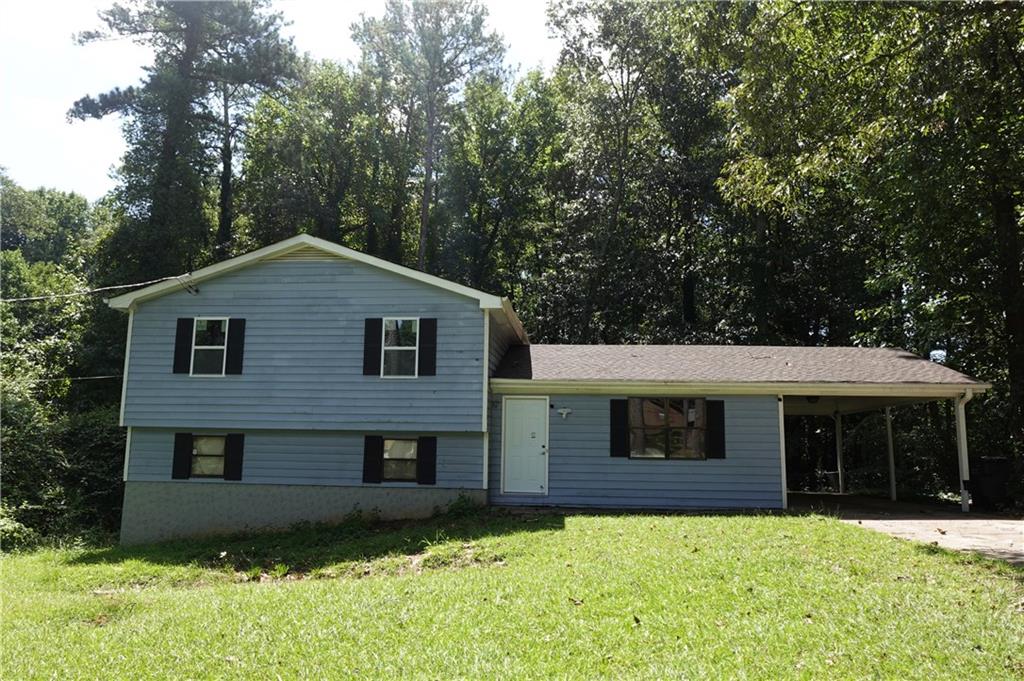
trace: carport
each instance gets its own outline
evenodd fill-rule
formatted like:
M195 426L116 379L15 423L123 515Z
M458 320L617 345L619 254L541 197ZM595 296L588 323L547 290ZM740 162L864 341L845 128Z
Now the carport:
M868 412L881 412L885 419L889 490L890 499L896 502L896 465L892 423L893 411L903 406L950 399L953 405L960 484L961 510L968 513L970 507L970 471L967 442L966 405L978 394L992 387L944 366L901 350L868 349L858 353L859 348L834 348L830 350L861 356L844 367L839 361L829 372L833 380L824 383L794 385L779 395L779 424L784 476L785 472L785 416L806 416L831 417L834 423L834 438L839 494L847 493L843 450L843 416Z

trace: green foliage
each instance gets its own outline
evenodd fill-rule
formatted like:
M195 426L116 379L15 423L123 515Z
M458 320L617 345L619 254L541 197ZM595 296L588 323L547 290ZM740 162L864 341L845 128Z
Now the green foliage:
M62 453L59 472L64 498L64 504L74 512L67 520L70 527L96 528L102 531L115 531L119 525L122 490L121 481L125 448L125 431L118 425L119 409L117 404L108 404L64 415L54 425L54 448Z
M729 36L710 51L735 64L736 81L726 104L733 123L730 133L731 158L723 170L722 189L731 202L810 235L820 252L848 280L854 275L865 291L851 300L858 318L840 320L860 342L897 344L922 353L941 347L951 365L999 384L985 405L994 417L974 432L979 441L1002 441L1005 454L1024 455L1024 217L1021 209L1024 192L1024 75L1019 48L1024 38L1024 8L1014 4L909 3L856 5L776 2L736 8L723 23L719 7L698 9L695 17Z
M99 15L106 28L82 33L78 39L84 43L124 36L153 49L155 57L141 85L78 100L69 111L69 118L98 118L114 113L125 115L124 132L129 146L119 170L119 228L109 242L109 261L119 261L118 273L129 281L164 276L196 268L205 261L228 252L234 236L233 154L249 108L259 93L275 90L294 68L291 42L280 37L281 15L267 11L267 2L160 2L137 0L127 5L116 4ZM214 169L218 163L218 226L215 237L212 228Z
M17 185L0 169L0 244L4 250L19 249L26 260L32 262L47 261L74 265L76 260L76 248L94 228L92 211L86 199L76 194L42 188L28 192Z
M281 96L261 100L252 117L248 134L249 150L245 163L245 181L242 190L246 208L252 218L245 246L264 246L303 231L334 242L350 243L362 237L365 216L374 210L378 197L368 195L365 173L370 161L359 153L371 143L369 138L395 135L395 131L374 129L374 114L360 98L361 79L340 66L327 64L308 64L300 82ZM388 160L377 158L378 166Z
M35 392L48 397L56 397L65 394L70 384L60 379L72 363L84 330L86 299L73 296L30 301L0 303L0 367L5 378L4 389L24 394ZM72 294L87 288L84 280L61 265L50 262L27 263L20 250L5 250L0 253L0 287L4 298L30 298L51 295Z
M0 503L0 550L7 553L13 551L31 547L39 542L40 536L36 531L16 520L14 512L5 504Z
M432 269L437 257L438 240L432 225L432 209L435 190L435 166L444 128L450 122L453 111L450 98L469 76L495 70L504 53L504 47L499 34L485 32L486 8L476 0L412 0L389 0L383 17L379 19L364 18L353 27L353 37L363 50L364 62L379 74L389 73L398 79L397 91L409 101L405 110L410 130L414 124L422 131L422 152L419 158L422 177L419 192L419 218L417 240L417 267L422 270Z
M97 408L71 380L77 369L89 371L86 340L95 324L96 301L80 296L65 296L33 301L0 302L0 369L4 378L0 395L0 475L3 481L5 514L40 533L70 535L87 528L109 531L116 526L120 504L120 468L125 438L117 424L118 406L109 396ZM0 251L0 287L4 298L61 296L87 289L87 282L63 265L51 262L27 262L19 249Z

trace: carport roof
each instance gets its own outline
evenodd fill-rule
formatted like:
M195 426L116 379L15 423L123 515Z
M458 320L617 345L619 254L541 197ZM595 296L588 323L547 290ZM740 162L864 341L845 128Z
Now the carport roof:
M941 389L951 394L969 389L980 391L991 386L942 365L897 348L707 345L533 345L511 347L493 376L497 387L514 382L545 383L655 384L732 385L762 386L768 391L792 392L785 387L802 387L798 394L823 387L859 387L858 395L869 390L916 386Z

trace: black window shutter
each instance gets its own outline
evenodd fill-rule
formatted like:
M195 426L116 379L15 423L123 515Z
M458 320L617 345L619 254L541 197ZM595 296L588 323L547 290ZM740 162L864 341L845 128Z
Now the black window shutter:
M726 458L726 440L724 400L708 400L705 402L706 408L707 438L706 445L706 458Z
M383 437L379 436L373 436L367 435L364 440L363 483L380 483L382 479L383 457Z
M178 318L177 322L175 343L174 350L173 373L182 373L186 374L190 373L194 320L191 318Z
M610 456L615 457L629 457L630 452L628 418L628 399L611 399L610 404Z
M232 433L226 435L225 444L224 480L241 480L242 476L244 441L244 434L238 433Z
M422 318L419 322L419 363L418 374L422 376L436 376L437 325L437 318Z
M382 323L382 318L365 318L364 338L363 374L379 376L381 371Z
M174 447L172 469L172 479L187 479L190 477L193 447L193 437L191 433L176 433L174 439Z
M231 318L228 325L227 344L227 355L225 369L225 374L242 374L246 320L244 319Z
M418 437L417 450L417 484L433 485L436 484L437 437L430 436Z

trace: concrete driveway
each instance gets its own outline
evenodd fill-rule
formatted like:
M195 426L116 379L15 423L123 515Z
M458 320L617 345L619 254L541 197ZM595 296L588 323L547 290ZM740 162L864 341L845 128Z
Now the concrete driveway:
M958 507L896 502L875 498L846 495L789 493L790 507L794 510L816 511L836 515L843 521L899 537L956 550L973 551L988 557L1004 560L1014 565L1024 567L1024 518L978 513L963 514Z

